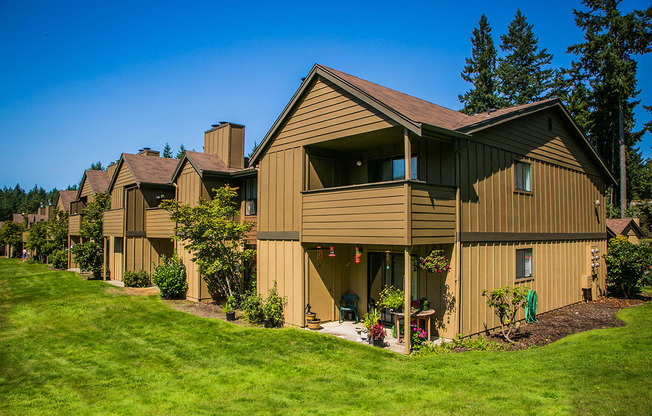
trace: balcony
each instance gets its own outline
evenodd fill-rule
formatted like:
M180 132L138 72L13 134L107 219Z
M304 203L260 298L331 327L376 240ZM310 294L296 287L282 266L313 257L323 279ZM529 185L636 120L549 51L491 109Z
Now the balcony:
M103 232L104 236L109 236L120 237L124 236L124 207L119 209L115 209L109 210L104 212L103 223Z
M394 181L337 187L315 190L303 191L301 240L305 242L316 243L370 244L404 245L453 243L455 236L455 188L450 186L433 185L411 180Z
M74 236L78 236L81 228L82 221L83 215L81 214L73 214L69 216L68 233L70 235Z
M168 211L158 208L150 208L146 210L146 234L148 238L172 238L174 234L175 223L170 219L170 215Z

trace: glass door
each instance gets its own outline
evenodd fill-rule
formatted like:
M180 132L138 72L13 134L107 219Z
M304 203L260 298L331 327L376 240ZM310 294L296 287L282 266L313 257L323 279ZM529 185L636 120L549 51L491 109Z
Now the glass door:
M404 290L404 260L405 258L403 253L387 253L385 252L377 253L372 252L368 254L368 277L367 294L369 301L368 309L376 308L378 303L380 294L384 287L392 286L397 289ZM411 285L412 299L417 299L417 272L412 270L411 277ZM381 320L386 323L393 323L393 316L386 307L381 312Z

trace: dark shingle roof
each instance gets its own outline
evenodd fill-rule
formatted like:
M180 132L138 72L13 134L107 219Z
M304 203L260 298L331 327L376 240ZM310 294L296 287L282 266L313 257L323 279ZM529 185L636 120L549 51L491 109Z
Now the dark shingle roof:
M59 198L61 201L65 211L68 212L70 211L70 203L74 201L76 197L78 191L74 190L62 190L64 191L59 191Z
M127 154L123 154L122 158L134 176L137 183L160 184L171 184L171 177L179 161L178 159L165 158L141 155Z
M194 167L200 171L217 172L222 172L227 173L236 172L240 170L227 167L225 163L216 155L203 153L192 151L186 151L187 157Z
M86 179L92 190L94 194L95 193L105 192L107 190L110 180L110 178L107 171L93 170L86 170L85 173Z
M611 230L614 235L621 235L626 228L631 224L633 228L638 230L642 235L643 233L638 224L634 218L623 218L621 219L607 219L606 224L607 228Z

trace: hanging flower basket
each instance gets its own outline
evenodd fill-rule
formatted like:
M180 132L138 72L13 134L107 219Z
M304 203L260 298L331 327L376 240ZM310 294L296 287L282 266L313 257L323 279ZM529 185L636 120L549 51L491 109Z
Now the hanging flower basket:
M420 266L422 269L427 271L431 273L438 273L447 272L450 268L450 260L446 258L443 250L433 249L429 255L425 257L420 258L421 261Z

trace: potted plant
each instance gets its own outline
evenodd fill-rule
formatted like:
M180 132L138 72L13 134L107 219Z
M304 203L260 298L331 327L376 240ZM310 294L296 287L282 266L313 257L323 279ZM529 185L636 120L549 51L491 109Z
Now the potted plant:
M450 260L445 257L444 250L433 249L427 257L420 258L421 262L421 268L431 273L441 273L450 270Z
M278 327L282 326L284 322L284 307L287 302L286 298L278 295L276 282L274 282L274 286L269 290L268 296L263 305L264 323L265 328Z
M234 296L228 296L227 300L223 309L223 310L226 314L226 320L229 321L235 321L235 310L237 306L237 304L236 300Z
M367 313L365 315L363 319L363 329L361 335L361 339L367 339L371 340L369 334L371 331L371 327L379 322L380 318L380 312L377 308L373 308Z
M379 302L380 306L384 308L389 308L393 312L401 312L404 306L405 296L404 291L403 291L392 286L385 286L381 292L380 291Z
M381 324L377 323L371 327L371 333L370 331L371 338L373 341L373 345L377 347L381 347L381 349L384 345L384 340L386 336L386 330Z

